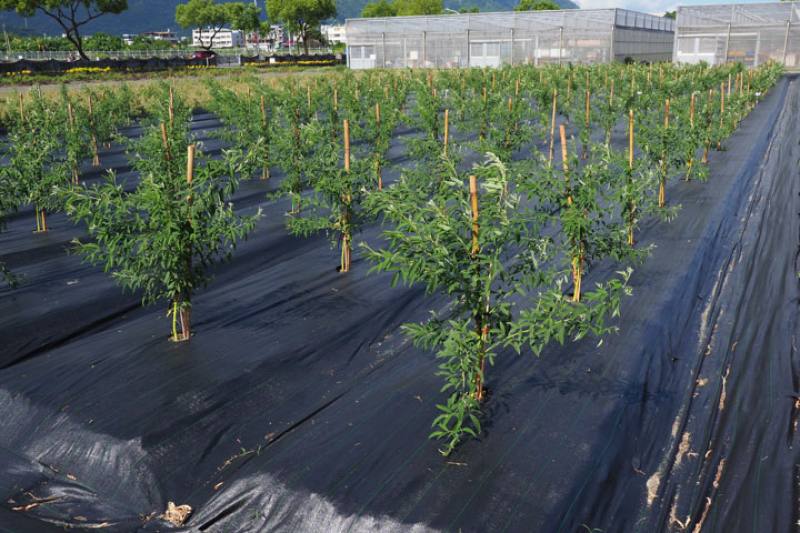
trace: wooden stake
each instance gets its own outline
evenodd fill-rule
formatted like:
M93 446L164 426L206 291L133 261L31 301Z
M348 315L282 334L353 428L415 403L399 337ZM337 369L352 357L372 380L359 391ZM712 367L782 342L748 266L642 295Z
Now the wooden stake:
M566 201L568 206L571 206L573 202L571 191L569 172L568 151L565 126L562 123L559 127L562 161L563 171L565 176L566 188Z
M718 139L717 149L720 150L721 148L721 138L722 130L724 127L725 102L725 97L726 93L724 81L721 85L720 96L720 139Z
M443 148L443 152L446 157L448 155L449 135L449 109L445 109L444 114L444 131Z
M480 251L479 240L479 217L478 194L477 179L475 175L471 175L469 178L469 186L472 220L472 241L471 254L474 259Z
M167 132L166 124L162 122L160 126L162 141L162 145L165 151L165 161L171 161L171 156L170 149Z
M100 165L99 152L98 147L98 143L94 129L93 110L93 98L91 93L89 93L88 100L88 106L89 120L91 131L91 142L93 154L92 166L96 167Z
M75 125L75 121L73 109L71 102L67 102L67 108L69 129L71 133L74 133ZM79 172L77 166L73 165L71 169L72 177L72 183L77 185L79 182Z
M633 180L634 152L634 113L633 109L629 109L629 146L628 148L629 156L628 160L629 174L628 180ZM632 199L629 198L627 207L628 213L628 246L634 246L635 242L634 237L634 216L635 206Z
M21 121L24 122L25 120L24 101L24 97L23 93L20 92L18 96L20 117Z
M351 153L350 144L350 133L349 120L345 119L343 122L344 138L344 163L345 171L349 173L350 171L350 157Z
M188 184L192 184L193 180L194 163L196 147L193 143L187 147L187 161L186 180ZM191 202L191 195L188 199L189 202Z
M377 158L376 156L376 164L377 188L379 191L382 190L382 180L380 160L379 153ZM376 123L377 127L380 129L381 121L381 110L380 103L376 103L375 107Z
M660 209L665 207L666 197L665 189L666 181L666 174L668 170L667 161L667 155L666 148L665 149L661 156L661 173L659 183L658 205ZM665 104L665 110L664 123L665 133L669 127L670 99L666 97Z
M557 88L553 90L552 110L551 115L550 139L549 152L548 163L551 167L552 165L554 154L555 132L556 115L557 113L558 91Z
M174 91L172 85L169 88L169 94L168 111L170 128L174 128Z

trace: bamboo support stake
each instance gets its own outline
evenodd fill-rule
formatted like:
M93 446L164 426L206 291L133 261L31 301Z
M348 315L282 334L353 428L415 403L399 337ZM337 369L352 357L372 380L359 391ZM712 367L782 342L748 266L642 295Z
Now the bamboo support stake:
M667 148L664 146L664 152L662 152L660 164L661 168L659 184L658 204L659 208L664 208L666 203L666 192L665 190L668 167L667 162ZM666 97L665 104L665 111L664 120L665 136L668 129L669 129L670 99Z
M268 124L268 117L266 105L265 96L261 94L260 99L260 112L261 116L262 128L266 131ZM269 166L268 155L262 166L262 170L261 179L266 180L270 178L270 170ZM268 143L266 139L264 139L266 145L267 153L268 154Z
M194 163L196 151L196 147L193 143L187 147L187 164L186 179L187 183L191 185L193 183L193 179ZM191 195L188 200L191 202Z
M376 161L377 190L382 190L382 180L380 158L380 154L377 154ZM375 103L375 109L376 123L378 130L380 130L381 122L381 110L380 103Z
M572 73L571 73L568 79L567 95L566 97L568 102L571 102L572 98L573 75Z
M707 164L709 160L708 157L709 157L710 145L711 141L709 138L704 144L704 149L702 161L703 164ZM713 89L709 89L708 94L708 100L706 105L706 109L710 109L711 103L713 99ZM709 118L707 129L710 129L711 125L711 119ZM707 131L707 138L710 132ZM706 111L707 115L710 111Z
M721 139L724 126L725 104L725 94L726 96L725 87L724 81L721 86L720 95L720 137L717 144L717 149L721 150Z
M20 92L18 96L19 106L20 118L23 123L25 120L24 101L24 97L23 93Z
M162 122L160 125L160 128L162 140L162 145L165 151L165 161L171 161L171 156L169 142L167 132L166 124Z
M472 231L471 254L474 259L480 251L479 240L479 216L478 195L477 178L474 174L469 177L469 187L471 208L472 220Z
M338 89L334 87L333 96L333 108L335 112L338 112Z
M614 104L615 83L614 79L611 79L610 84L610 89L609 104L612 108Z
M520 80L521 79L517 78L515 84L515 96L519 96L520 92Z
M585 94L585 128L587 132L587 136L591 135L590 127L591 125L591 92L587 85L587 88ZM583 144L582 148L582 159L588 159L588 146L584 145Z
M92 166L96 167L100 166L100 163L97 138L94 129L93 104L93 98L91 92L88 97L88 108L89 120L91 132L91 144L93 155Z
M73 109L71 102L67 102L68 123L70 132L74 134L75 126L75 121ZM74 163L71 169L72 179L72 183L76 185L79 183L79 172L77 167Z
M568 151L566 136L566 128L562 123L559 127L560 140L563 172L565 176L566 192L566 201L568 206L572 206L573 200L571 192L571 188L569 172Z
M349 120L345 119L343 122L344 140L344 164L345 172L350 172L350 166L351 165L350 158L351 154L350 141L350 133Z
M169 97L168 108L169 122L170 128L174 128L174 91L172 86L169 86Z
M349 208L350 198L349 194L344 194L343 199L345 204L342 223L342 252L340 272L349 272L351 263L351 246L349 228L350 217ZM349 122L346 118L343 122L344 148L344 171L349 174L351 169L350 129Z
M689 119L691 132L694 132L695 128L696 93L692 92L690 100L690 115ZM693 147L692 151L692 155L689 159L687 163L687 171L685 177L685 182L690 180L694 164L694 155L696 152L696 147Z
M548 161L548 165L552 166L554 155L555 132L556 122L557 108L558 96L558 92L557 88L553 90L552 110L551 113L550 137L549 152Z
M628 158L629 180L633 180L634 154L634 113L633 109L629 109L629 135ZM628 198L628 245L633 247L635 243L634 234L634 216L635 206L632 199Z
M449 109L445 109L444 116L444 131L443 148L443 152L446 158L448 156L449 134Z

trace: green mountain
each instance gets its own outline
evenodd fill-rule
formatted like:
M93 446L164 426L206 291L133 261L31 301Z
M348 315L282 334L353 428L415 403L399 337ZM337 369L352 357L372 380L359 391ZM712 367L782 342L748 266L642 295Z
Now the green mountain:
M146 31L153 31L178 28L174 18L175 8L182 0L129 0L129 10L119 15L106 15L88 24L82 33L104 32L119 35L126 33L134 34ZM6 31L30 35L51 34L60 34L64 31L53 21L41 14L25 19L12 12L0 12L0 23ZM457 10L463 7L477 7L482 11L507 11L513 9L519 0L445 0L446 7ZM358 17L367 0L337 0L338 14L337 19L341 21L347 18ZM563 8L577 8L576 4L569 0L556 0ZM258 0L259 5L264 6L264 0Z

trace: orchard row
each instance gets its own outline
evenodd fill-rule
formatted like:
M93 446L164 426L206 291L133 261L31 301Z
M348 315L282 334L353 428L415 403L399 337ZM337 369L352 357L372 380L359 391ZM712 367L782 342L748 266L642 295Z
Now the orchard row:
M192 296L210 280L210 266L229 257L238 241L254 230L262 211L245 215L230 202L242 179L279 180L276 196L290 198L287 231L302 236L324 231L340 251L340 271L346 276L360 228L379 222L385 226L381 246L361 244L361 253L380 271L392 272L394 283L423 284L428 292L446 295L450 303L423 323L403 326L414 343L437 354L445 398L431 436L443 439L442 453L449 454L464 437L479 435L486 369L503 350L528 348L537 355L551 342L608 334L626 293L632 265L648 256L649 248L635 245L638 225L649 216L670 220L679 210L666 195L671 181L706 180L709 151L724 149L725 140L783 73L773 64L749 71L737 66L606 65L487 70L379 71L267 83L255 78L234 89L210 81L208 108L224 122L218 133L226 147L218 157L203 153L190 129L192 110L167 83L144 96L146 114L126 87L49 99L34 91L19 99L19 109L8 116L7 162L0 173L0 215L32 203L38 232L47 231L47 213L64 210L74 221L86 223L90 240L75 243L85 259L104 268L124 287L141 293L144 304L169 301L173 341L190 339ZM132 189L110 172L102 183L80 183L82 162L100 165L100 146L116 141L125 144L139 180ZM617 276L583 284L593 265L603 262L619 265ZM411 163L393 166L389 151L398 149L399 130L406 128L401 147ZM119 134L137 118L144 127L142 135L132 140Z

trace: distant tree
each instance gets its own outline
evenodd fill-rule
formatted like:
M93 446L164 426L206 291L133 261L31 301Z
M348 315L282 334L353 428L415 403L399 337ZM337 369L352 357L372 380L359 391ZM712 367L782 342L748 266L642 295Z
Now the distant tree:
M275 22L282 22L291 33L298 35L302 38L305 53L308 54L309 39L319 36L319 26L322 21L336 16L336 5L335 0L267 0L267 11L269 19Z
M120 37L107 34L106 33L98 32L84 39L84 50L98 51L121 50L124 46L124 42Z
M228 22L231 28L247 32L260 31L261 23L260 17L261 13L261 9L248 3L239 2L222 4L228 11Z
M516 11L529 11L552 10L560 10L562 7L552 0L520 0L519 4L513 9Z
M237 2L217 3L212 0L190 0L185 4L181 4L176 7L176 23L185 28L206 28L210 29L210 35L204 39L201 33L200 46L205 49L210 51L213 47L214 40L223 27L227 25L232 28L247 32L259 29L260 9L246 2Z
M364 7L361 14L362 18L390 17L397 16L397 10L393 3L392 3L387 0L376 0L378 1L367 3Z
M442 14L444 11L443 0L395 0L394 5L399 16L430 15Z
M675 11L668 11L662 16L665 18L671 19L675 20L677 16L677 12Z
M473 7L463 7L458 10L461 14L475 13L479 13L480 11L479 7L475 6L471 6Z
M128 6L127 0L0 0L0 10L7 11L15 10L19 15L27 17L41 13L53 20L64 30L66 38L76 49L80 57L85 60L89 59L84 50L83 38L80 32L80 28L89 22L107 14L118 14L126 10Z

